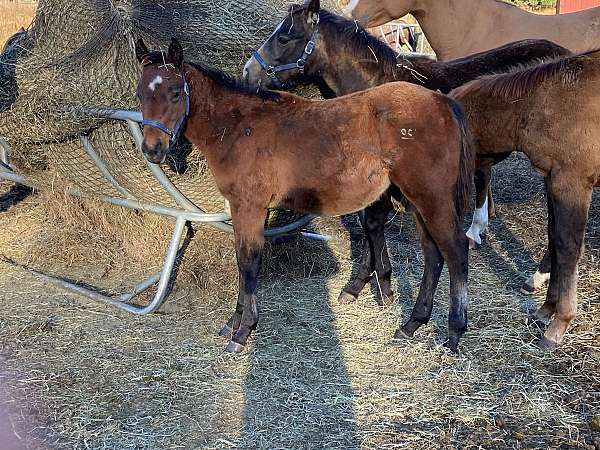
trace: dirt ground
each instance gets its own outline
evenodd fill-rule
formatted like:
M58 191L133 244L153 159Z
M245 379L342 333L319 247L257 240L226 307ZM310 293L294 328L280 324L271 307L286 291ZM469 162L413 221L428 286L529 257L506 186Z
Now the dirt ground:
M6 427L22 448L92 449L241 448L287 449L582 448L600 448L600 379L600 262L600 196L594 196L583 259L580 266L579 314L562 348L549 355L532 345L540 330L527 324L528 313L544 298L541 293L532 298L518 291L524 272L532 273L545 244L545 208L541 181L522 157L515 157L497 167L494 188L499 212L482 247L470 255L470 330L461 342L461 356L449 356L440 345L446 334L448 274L440 281L432 323L418 331L413 342L393 342L391 337L415 299L423 264L411 216L400 213L389 223L388 242L393 258L397 302L378 308L368 288L356 304L344 305L336 301L340 288L348 281L361 239L355 216L316 220L313 229L333 236L329 243L300 240L267 249L259 294L262 321L246 352L236 357L222 353L226 341L215 334L233 309L236 286L231 236L200 227L172 296L160 314L139 318L65 293L8 264L0 263L0 396L11 420ZM107 287L126 287L154 270L160 255L114 263L126 253L105 236L54 217L42 194L27 196L3 183L0 204L0 253L43 269ZM78 253L71 250L78 233L90 244Z

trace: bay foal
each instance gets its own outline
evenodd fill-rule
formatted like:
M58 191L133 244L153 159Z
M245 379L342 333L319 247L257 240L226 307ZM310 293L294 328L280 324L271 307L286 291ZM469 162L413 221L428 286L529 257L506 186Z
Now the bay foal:
M332 98L371 88L383 84L396 81L405 81L446 93L482 75L505 71L517 65L540 61L540 59L571 55L565 48L544 40L528 40L512 43L496 49L448 62L440 62L422 56L407 54L397 55L392 49L351 20L321 9L319 0L311 0L303 5L292 5L280 24L245 66L245 76L251 84L269 88L288 88L300 84L314 83L324 96ZM474 242L481 244L481 236L495 211L490 189L491 167L508 156L510 152L502 154L486 152L484 148L478 147L477 169L475 173L476 199L476 209L467 236ZM355 300L376 269L371 263L369 246L366 240L363 252L363 266L354 281L341 293L340 298L345 301ZM541 286L549 276L550 262L547 255L540 265L540 270L524 284L524 289L532 291ZM392 297L389 276L390 270L377 274L383 297ZM310 55L305 59L302 69L289 64L303 56L309 42L314 42ZM375 254L386 254L385 241L381 236L376 239ZM276 72L273 76L268 75L264 65L273 67ZM379 215L382 221L386 221L382 211ZM318 24L311 18L318 17Z
M462 102L466 108L472 129L477 136L476 145L490 154L499 154L517 149L527 155L533 166L545 176L547 190L549 254L546 258L550 264L550 282L545 302L536 314L537 318L549 325L540 343L542 347L553 348L561 343L564 335L577 312L577 268L582 248L593 187L600 185L600 50L577 56L568 57L529 68L518 69L511 73L483 77L451 92L451 96Z
M413 206L421 234L426 266L419 295L428 303L432 299L444 260L448 264L450 276L449 348L456 352L459 339L467 327L468 244L461 227L464 205L468 201L472 160L470 136L460 106L445 96L411 84L392 84L329 101L310 101L291 94L259 91L255 93L222 72L202 65L184 63L183 50L176 40L172 41L167 54L149 51L141 40L137 43L136 54L143 67L138 89L144 120L143 152L152 163L164 162L171 143L181 132L203 152L219 190L230 203L239 273L239 296L235 312L221 332L231 338L226 350L240 352L258 322L257 285L264 239L263 230L268 208L280 207L313 214L338 215L358 211L372 204L388 204L390 195L405 197ZM366 227L371 222L371 211L366 209Z

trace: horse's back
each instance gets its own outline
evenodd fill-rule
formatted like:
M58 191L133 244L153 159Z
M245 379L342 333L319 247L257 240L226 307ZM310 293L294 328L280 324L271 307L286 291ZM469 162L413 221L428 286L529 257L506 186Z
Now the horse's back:
M600 7L566 14L554 15L540 15L531 13L527 15L527 19L523 20L519 25L520 34L519 38L540 38L547 39L568 49L574 53L581 53L596 48L600 45Z

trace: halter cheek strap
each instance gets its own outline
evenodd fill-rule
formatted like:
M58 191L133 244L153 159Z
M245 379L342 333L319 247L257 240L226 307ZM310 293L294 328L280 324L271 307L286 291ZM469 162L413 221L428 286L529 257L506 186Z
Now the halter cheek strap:
M149 119L144 119L142 122L142 126L148 126L159 130L168 135L172 144L177 140L190 114L190 89L184 74L182 73L184 84L185 114L181 117L180 117L176 123L174 128L169 128L160 121Z
M263 69L269 78L271 78L277 86L284 89L289 86L289 82L282 83L277 74L283 72L294 70L297 70L300 75L304 74L306 62L307 60L313 52L316 45L316 40L318 36L318 24L314 30L309 40L306 45L303 53L299 59L295 63L291 63L275 66L267 64L263 57L257 51L253 52L252 56L259 64Z

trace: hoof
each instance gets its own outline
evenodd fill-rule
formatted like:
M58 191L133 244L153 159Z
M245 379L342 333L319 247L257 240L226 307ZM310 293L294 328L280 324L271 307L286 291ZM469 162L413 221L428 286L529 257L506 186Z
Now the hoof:
M233 330L230 326L226 324L223 328L219 331L218 336L222 337L226 337L230 338L233 334Z
M469 249L471 250L475 250L479 247L480 243L479 245L477 242L470 238L468 238L469 244Z
M523 284L521 288L521 292L525 294L532 294L536 292L536 291L540 289L549 281L550 275L549 273L542 273L537 271L534 275L530 276Z
M527 325L536 327L540 330L545 330L546 326L547 327L548 323L540 318L535 314L533 314L528 316L527 321Z
M405 330L404 331L404 327L399 327L401 328L398 328L394 335L393 339L398 340L411 340L414 336L414 332L412 333L409 332Z
M527 281L525 282L524 282L520 289L521 293L525 294L526 295L532 295L535 291L536 290L534 286L528 283L530 282Z
M338 298L338 302L342 304L349 304L353 303L357 301L357 297L345 291L342 291L339 296Z
M378 306L387 306L391 305L395 302L395 298L393 292L389 292L391 293L385 294L381 297L377 296L377 302Z
M453 343L449 341L446 341L443 345L443 347L447 348L453 356L459 356L458 343Z
M536 343L537 347L542 350L546 352L551 352L555 350L558 346L558 344L550 340L545 337L541 337Z
M242 344L237 343L233 341L230 341L225 349L225 352L235 354L243 352L245 348Z
M551 323L551 314L550 316L542 312L541 313L542 309L538 309L535 313L534 316L535 320L547 326Z

